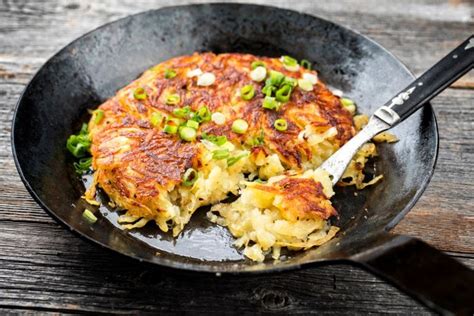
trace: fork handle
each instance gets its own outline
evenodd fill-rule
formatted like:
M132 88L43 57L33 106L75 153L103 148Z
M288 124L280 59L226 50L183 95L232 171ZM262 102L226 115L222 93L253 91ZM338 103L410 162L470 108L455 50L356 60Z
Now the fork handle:
M399 122L404 120L460 77L474 67L474 35L471 36L437 63L385 104L376 115L390 125L394 125Z

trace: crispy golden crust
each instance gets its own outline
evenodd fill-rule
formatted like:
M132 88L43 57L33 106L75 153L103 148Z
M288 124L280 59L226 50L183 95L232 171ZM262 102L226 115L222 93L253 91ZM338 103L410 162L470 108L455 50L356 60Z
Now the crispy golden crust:
M327 219L332 216L338 214L332 206L328 199L323 192L322 184L310 178L303 178L287 177L271 185L252 185L255 189L274 193L279 196L278 207L283 218L293 222L302 219L313 219L318 218Z
M205 105L213 112L221 112L227 117L225 125L216 125L213 121L201 124L197 135L203 132L218 135L224 135L235 144L244 144L250 139L264 134L265 143L261 147L266 154L277 153L286 169L300 170L304 161L310 160L312 154L309 145L298 140L298 135L308 124L321 133L335 126L338 132L333 141L339 147L355 134L351 113L343 108L339 100L319 81L312 92L306 92L295 88L289 101L276 111L262 109L263 95L261 91L263 84L252 81L249 76L252 61L263 60L268 69L276 70L296 79L301 78L303 72L309 72L302 68L296 72L287 71L278 59L239 54L229 54L197 53L190 56L177 57L160 64L145 72L141 77L122 89L112 98L98 108L104 112L104 118L97 125L92 118L89 126L92 142L93 169L97 170L96 180L109 196L123 207L133 211L138 216L153 217L153 213L160 211L152 201L163 192L170 191L182 182L182 175L187 168L192 167L199 170L199 147L197 142L182 142L177 135L169 135L151 125L150 120L153 113L157 112L171 118L174 108L188 106L195 111ZM315 183L289 183L286 203L297 203L302 207L296 216L304 217L311 212L323 214L326 219L334 209L323 210L319 201L314 200L311 196L321 197L321 188ZM197 77L187 78L187 72L196 68L213 73L216 78L215 83L207 87L197 86ZM232 121L243 117L249 124L249 130L242 136L231 131ZM241 87L250 84L255 87L255 97L249 101L242 100L238 94ZM277 118L286 118L289 127L285 132L276 131L273 125ZM139 87L145 89L147 96L146 100L136 100L132 92ZM180 95L179 105L167 105L165 99L171 93ZM178 75L174 78L165 80L164 74L167 69L174 69Z

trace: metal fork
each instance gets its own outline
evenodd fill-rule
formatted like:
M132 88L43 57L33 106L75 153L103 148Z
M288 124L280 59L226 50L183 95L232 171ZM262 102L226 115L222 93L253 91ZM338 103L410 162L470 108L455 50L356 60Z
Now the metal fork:
M450 84L474 67L474 34L470 37L409 85L384 105L377 109L371 117L367 125L356 135L337 151L318 168L326 170L330 174L333 185L338 182L353 157L362 145L369 141L376 135L393 127L404 120L450 85Z

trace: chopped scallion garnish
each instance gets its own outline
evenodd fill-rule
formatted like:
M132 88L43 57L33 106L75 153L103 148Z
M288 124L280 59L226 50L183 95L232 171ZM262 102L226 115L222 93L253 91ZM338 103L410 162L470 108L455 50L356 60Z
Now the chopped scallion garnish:
M266 109L273 110L278 110L278 109L280 105L278 101L273 97L266 96L263 101L262 103L262 107Z
M179 104L180 100L180 96L177 94L169 94L171 95L167 95L166 100L166 104L171 105L175 105Z
M212 158L216 160L220 160L228 158L230 154L228 149L220 149L218 150L214 150L212 153Z
M242 87L240 91L241 98L247 101L252 99L253 98L255 94L255 90L253 85L246 85Z
M275 96L276 100L280 102L285 102L289 101L291 95L292 89L293 88L289 85L283 85L280 89L276 91Z
M198 76L197 85L200 86L209 86L213 84L216 80L215 74L206 72Z
M309 60L303 59L300 62L300 64L302 67L306 69L311 70L311 62L307 61Z
M342 105L347 109L350 113L355 114L356 110L356 106L353 100L346 98L341 98L340 100Z
M211 120L211 113L208 107L206 106L201 106L196 113L195 120L199 122L207 122Z
M313 89L313 85L309 80L305 79L298 79L298 86L301 90L308 91L312 91Z
M265 67L261 66L256 67L258 68L253 69L250 73L250 77L253 81L260 82L264 80L267 72Z
M252 70L257 68L258 67L265 67L265 63L261 61L255 61L251 63L251 68Z
M189 120L186 122L186 126L189 127L190 127L197 130L199 127L199 123L197 121L193 120Z
M343 106L346 107L353 105L354 105L354 103L351 99L345 98L341 98L340 100Z
M73 165L76 173L81 175L90 170L90 169L92 162L92 157L87 157L89 158L80 158L78 162L74 162Z
M66 145L67 149L77 158L81 158L85 156L89 153L91 144L91 140L88 131L88 124L84 123L78 135L71 135L68 139Z
M175 77L176 77L177 74L175 70L171 69L167 69L165 72L165 75L164 75L166 79L171 79Z
M219 146L220 146L226 143L227 141L227 137L224 135L210 135L206 133L202 133L201 138L209 141Z
M275 86L279 86L284 79L285 77L281 72L270 70L269 74L269 78L266 81L266 85Z
M188 106L186 106L182 108L177 108L173 110L173 114L178 117L183 118L188 118L192 112L190 107Z
M104 116L104 111L100 109L96 109L98 110L94 111L95 115L94 120L94 124L99 124L102 120Z
M147 98L147 94L144 88L140 87L135 89L133 95L136 100L145 100Z
M178 126L174 125L166 124L164 127L163 131L168 134L176 134L178 130Z
M292 87L293 89L297 84L297 80L293 78L285 76L285 77L281 85L283 86L284 85L288 85Z
M291 57L292 56L285 55L281 57L282 62L286 65L289 66L293 66L298 64L297 60L296 59Z
M187 186L191 186L195 183L198 178L198 172L194 169L192 168L188 168L185 172L183 176L183 185Z
M82 215L85 220L89 223L92 224L96 222L97 221L97 217L90 211L91 210L85 209Z
M260 130L260 135L259 135L255 137L251 140L251 145L254 146L259 146L264 144L264 138L265 134L263 129Z
M155 127L159 126L162 122L164 117L163 116L161 113L155 112L151 114L150 123Z
M179 128L179 134L180 138L186 141L190 142L195 140L196 138L196 134L197 134L195 129L187 126L183 126Z
M266 95L267 97L271 97L272 94L275 90L276 92L276 87L269 85L265 85L263 89L262 87L262 93Z
M274 125L275 129L277 129L279 131L285 131L287 130L288 124L286 120L284 119L277 119L276 121L275 119Z
M303 73L302 78L303 79L308 80L311 84L315 85L316 83L317 85L318 79L317 75L310 73Z
M238 119L234 121L232 125L232 131L239 134L243 134L247 131L248 127L249 127L247 122L245 120L241 119Z
M225 124L226 118L224 114L219 112L214 112L211 117L212 121L218 125L222 125Z
M286 55L281 57L281 60L285 68L286 69L290 71L298 71L299 67L297 60L289 56Z
M229 167L233 165L241 159L248 156L248 154L241 154L241 155L233 157L228 158L227 160L227 164Z

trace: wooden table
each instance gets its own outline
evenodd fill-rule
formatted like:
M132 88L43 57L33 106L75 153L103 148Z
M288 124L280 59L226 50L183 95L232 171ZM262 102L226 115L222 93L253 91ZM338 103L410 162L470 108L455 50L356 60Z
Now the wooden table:
M337 313L344 314L386 312L401 314L430 314L428 310L390 285L360 269L344 265L335 265L278 275L238 278L230 280L169 273L153 266L142 264L87 243L58 225L33 201L21 182L14 165L10 147L10 127L14 106L25 85L39 67L54 53L70 41L102 24L130 14L170 4L182 4L188 1L111 0L107 1L27 0L5 0L0 3L0 312L99 312L135 313L140 311L155 312L234 312ZM472 71L432 102L438 119L440 136L440 153L435 176L422 198L395 230L400 233L416 236L469 265L474 267L474 90L474 76ZM381 43L401 59L414 73L418 75L474 31L473 2L468 0L374 1L285 1L271 1L275 5L315 14L353 28Z

